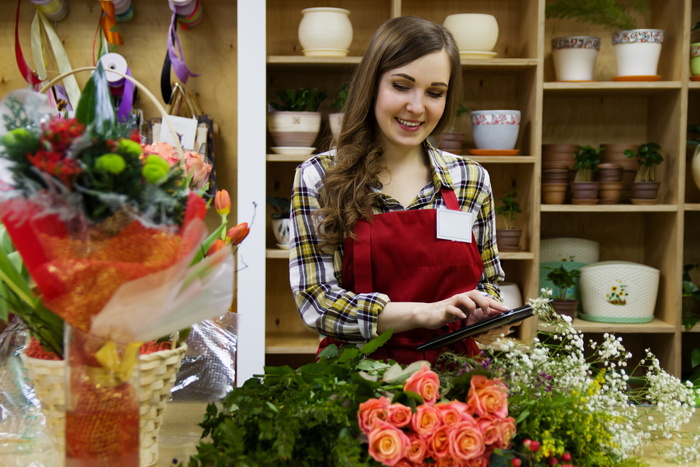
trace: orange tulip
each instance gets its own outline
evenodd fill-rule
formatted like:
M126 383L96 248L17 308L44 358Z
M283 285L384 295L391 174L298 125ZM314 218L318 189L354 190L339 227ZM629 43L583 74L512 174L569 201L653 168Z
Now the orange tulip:
M216 211L220 215L225 216L229 214L231 209L231 202L230 197L226 189L217 191L215 196L215 200L214 202Z
M227 246L226 242L220 239L216 239L212 244L208 250L206 254L206 256L208 256L212 255L221 249Z
M242 242L246 238L250 231L248 223L244 222L237 225L229 230L226 235L226 242L231 244L236 245Z

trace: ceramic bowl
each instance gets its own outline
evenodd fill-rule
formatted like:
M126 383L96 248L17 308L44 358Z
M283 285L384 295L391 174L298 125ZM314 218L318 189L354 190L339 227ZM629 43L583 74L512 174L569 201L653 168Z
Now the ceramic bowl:
M473 137L475 145L479 149L511 150L515 148L518 136L521 117L521 112L518 110L483 110L483 111L471 111Z
M447 28L454 38L460 51L476 51L491 52L495 46L498 38L499 30L498 23L494 15L471 13L448 15L442 24Z

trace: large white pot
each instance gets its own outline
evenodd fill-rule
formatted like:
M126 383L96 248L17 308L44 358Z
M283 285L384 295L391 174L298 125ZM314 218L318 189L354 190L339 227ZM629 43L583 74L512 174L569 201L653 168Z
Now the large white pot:
M700 189L700 145L697 145L691 163L691 167L693 179L697 187Z
M657 73L657 69L664 37L664 31L657 29L636 29L632 30L622 31L613 34L613 46L617 63L618 77L631 76L655 76Z
M289 249L290 227L290 220L287 216L287 218L272 218L271 222L273 233L275 237L278 247L284 249Z
M443 24L447 28L454 38L461 52L474 51L490 52L495 47L499 33L499 29L497 21L493 15L486 14L466 13L460 14L453 14L446 17Z
M521 116L520 110L483 110L483 111L471 111L473 137L476 148L481 149L510 150L514 149L517 141Z
M353 28L349 16L351 11L341 8L317 7L302 10L303 16L298 28L298 38L305 56L346 56L353 39Z
M311 147L317 136L320 130L321 118L321 113L317 112L305 112L277 111L268 113L268 127L276 146L285 147Z
M552 39L552 53L557 81L589 81L593 80L593 74L598 53L600 49L600 38L591 36L570 36L566 37L560 37Z

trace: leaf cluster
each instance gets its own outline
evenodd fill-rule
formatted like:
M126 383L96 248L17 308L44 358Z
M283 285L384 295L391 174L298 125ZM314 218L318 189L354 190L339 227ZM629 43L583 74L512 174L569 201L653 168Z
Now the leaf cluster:
M302 88L277 91L276 96L279 102L270 102L270 106L278 111L317 112L320 105L327 97L327 92L315 88Z
M495 213L503 217L505 228L509 229L513 228L514 222L516 218L516 215L522 213L522 210L517 196L521 193L517 190L509 190L502 198L498 199L503 203L495 208Z
M574 168L576 171L575 181L593 181L593 172L597 171L600 163L602 148L596 148L590 145L586 145L584 146L578 146L574 152L575 162Z
M683 325L686 330L689 330L697 324L700 320L700 312L694 306L700 304L700 289L693 281L691 275L691 271L700 266L700 263L696 264L685 264L683 269L682 288L682 295L683 299L682 306L682 319Z
M636 151L628 149L624 153L627 158L637 158L639 168L636 178L637 181L655 181L655 167L659 165L663 162L663 151L660 145L656 143L651 142L640 145Z
M338 112L344 112L344 110L348 95L349 91L349 83L345 82L340 88L333 103L331 104L334 109Z
M285 197L267 196L266 199L267 204L271 206L273 210L272 217L278 219L285 218L289 218L290 214L290 200Z
M568 290L576 285L576 281L580 276L580 269L566 269L563 264L555 268L547 267L550 271L547 275L547 279L550 280L557 289L556 299L566 300Z
M545 13L546 18L572 19L581 22L604 26L611 29L620 30L636 29L637 23L633 11L646 16L648 8L647 0L557 0L546 4Z
M319 354L319 360L296 369L285 366L265 368L265 374L250 379L224 397L219 406L210 403L201 426L204 430L202 438L209 436L210 440L200 442L197 454L190 458L189 466L248 466L267 465L290 466L370 466L379 464L370 457L366 445L362 445L357 418L359 404L371 398L378 397L390 389L394 394L394 401L414 406L422 402L420 396L402 392L402 384L416 369L365 358L390 339L391 331L361 347L345 346L339 351L333 344Z

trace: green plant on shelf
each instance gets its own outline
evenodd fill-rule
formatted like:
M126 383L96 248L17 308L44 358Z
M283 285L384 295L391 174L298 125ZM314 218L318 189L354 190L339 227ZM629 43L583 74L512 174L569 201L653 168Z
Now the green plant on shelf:
M593 181L593 173L598 170L598 167L600 163L602 148L596 148L590 145L586 145L584 146L578 146L574 152L575 160L574 168L576 172L574 181L579 182L588 182Z
M555 288L552 297L555 300L567 300L568 292L576 285L576 281L580 276L580 269L566 269L563 264L555 268L551 267L547 267L550 271L547 275L547 279L552 282Z
M315 88L300 88L296 89L290 89L278 91L276 95L278 101L268 103L272 108L278 111L311 112L317 112L320 105L327 97L327 92Z
M627 30L637 28L637 17L641 16L646 25L650 24L647 0L555 0L546 4L545 13L546 18L572 19L577 21L605 27L616 30Z
M502 204L495 208L495 213L501 216L504 222L505 229L510 229L514 228L514 224L517 214L523 213L521 207L518 201L518 196L520 192L517 190L509 190L500 200Z
M640 145L636 151L629 149L624 151L625 156L628 158L636 158L638 163L638 170L634 181L655 181L656 167L663 162L663 151L660 145L656 143L651 142Z

